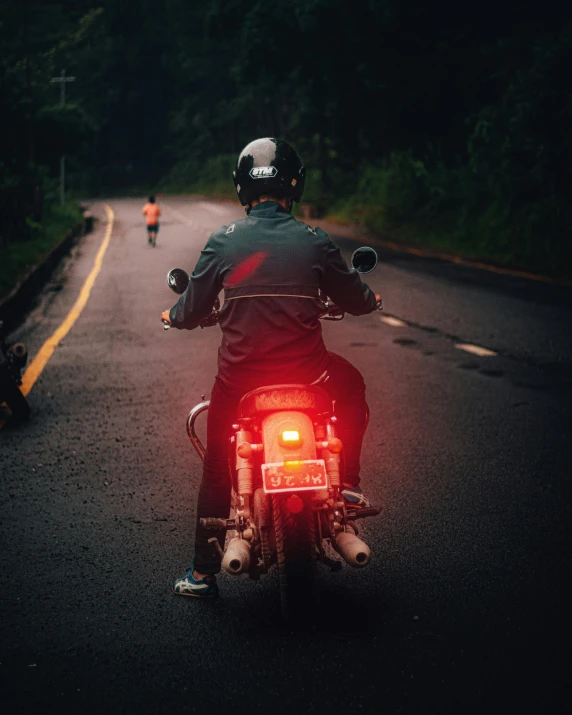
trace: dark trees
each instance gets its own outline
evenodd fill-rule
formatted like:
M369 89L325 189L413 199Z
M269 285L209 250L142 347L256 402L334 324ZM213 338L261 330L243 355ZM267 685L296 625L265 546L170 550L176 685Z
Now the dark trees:
M198 3L179 0L40 2L7 2L0 8L0 81L4 132L0 167L5 215L9 194L27 212L38 213L33 199L43 175L56 176L59 152L69 154L77 185L86 193L155 184L163 175L194 181L214 157L235 155L245 143L258 136L277 134L293 142L311 168L314 198L326 203L354 192L366 174L368 185L385 182L403 206L394 213L448 211L452 202L462 203L464 214L491 215L495 223L543 222L554 237L571 223L568 206L570 140L572 28L570 9L554 0L465 3L441 0L429 3L416 0L208 0ZM63 109L50 79L62 67L77 77Z

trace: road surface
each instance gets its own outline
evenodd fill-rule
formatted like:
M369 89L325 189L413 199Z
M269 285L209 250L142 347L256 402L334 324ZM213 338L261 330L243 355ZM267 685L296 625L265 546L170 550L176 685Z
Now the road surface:
M281 624L275 575L256 583L221 575L222 599L208 603L173 596L170 583L189 566L200 464L185 435L187 410L211 391L220 329L163 332L159 313L176 302L164 279L171 266L191 270L211 230L243 215L240 206L181 197L163 199L163 219L156 249L148 245L139 200L109 200L115 217L109 245L85 308L46 365L28 397L34 413L30 423L0 430L2 565L1 572L2 625L0 655L4 712L143 713L569 713L571 709L571 519L572 289L380 250L380 265L367 282L384 296L385 312L323 325L328 347L350 359L365 375L372 418L364 446L362 485L384 512L363 529L375 556L365 571L320 572L321 614L314 627L290 628ZM33 357L66 317L93 266L106 231L104 202L92 206L99 220L95 232L83 238L13 337L27 342ZM348 256L357 244L341 238L337 241Z

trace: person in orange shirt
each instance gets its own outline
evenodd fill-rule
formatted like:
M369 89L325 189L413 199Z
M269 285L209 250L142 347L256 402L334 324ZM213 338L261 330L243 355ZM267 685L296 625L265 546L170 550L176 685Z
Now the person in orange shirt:
M159 227L158 219L161 214L160 208L156 202L155 196L150 196L147 202L143 208L142 213L146 216L146 220L148 235L148 242L154 246L156 245L156 240Z

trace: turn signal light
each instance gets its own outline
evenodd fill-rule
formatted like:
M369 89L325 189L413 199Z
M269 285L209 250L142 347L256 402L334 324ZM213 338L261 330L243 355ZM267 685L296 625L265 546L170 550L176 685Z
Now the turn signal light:
M238 456L243 459L250 459L253 453L253 449L251 444L247 442L243 442L238 446L237 451Z
M300 447L302 443L302 439L298 430L284 430L280 435L279 442L282 446L286 447L295 448Z
M242 442L237 449L237 453L240 458L246 459L250 459L255 452L262 452L263 448L263 444L252 444L248 442Z
M328 451L334 454L339 454L343 450L343 445L340 439L335 437L328 440Z

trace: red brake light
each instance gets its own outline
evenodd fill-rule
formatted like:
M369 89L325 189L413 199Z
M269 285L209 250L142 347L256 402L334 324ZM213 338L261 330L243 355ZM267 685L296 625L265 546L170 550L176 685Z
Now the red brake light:
M285 430L280 433L279 439L280 446L292 448L299 448L302 444L302 439L298 430Z
M295 430L287 430L282 433L282 437L283 441L291 441L289 442L295 441L299 441L300 437L299 432Z
M286 506L290 513L294 514L298 514L302 512L304 508L304 501L297 494L293 494L286 499Z

